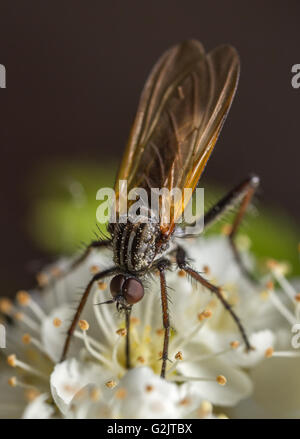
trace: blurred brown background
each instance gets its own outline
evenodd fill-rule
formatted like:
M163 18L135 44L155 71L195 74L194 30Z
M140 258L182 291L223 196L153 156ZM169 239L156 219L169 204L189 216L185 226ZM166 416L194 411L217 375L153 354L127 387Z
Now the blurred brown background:
M191 37L201 40L208 50L221 43L229 42L237 48L241 56L242 70L238 93L216 149L206 170L210 180L231 186L253 170L263 178L261 198L264 203L279 204L298 220L300 216L298 175L300 154L299 141L299 121L300 91L291 87L291 66L300 62L299 26L300 6L299 1L216 1L112 1L38 0L0 1L0 62L7 68L7 89L0 89L0 134L1 160L0 273L2 285L7 289L0 294L12 293L15 288L28 287L32 284L32 274L28 269L28 262L44 256L32 243L23 225L32 201L26 190L26 184L35 168L53 158L92 160L100 163L107 158L120 160L143 84L151 67L161 53L171 45Z

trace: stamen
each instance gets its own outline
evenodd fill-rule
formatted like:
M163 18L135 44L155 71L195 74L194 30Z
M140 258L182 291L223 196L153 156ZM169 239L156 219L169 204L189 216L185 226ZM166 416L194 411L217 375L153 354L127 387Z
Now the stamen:
M145 389L148 393L153 391L154 390L154 386L152 385L146 385Z
M1 312L6 315L10 315L11 312L13 308L13 304L11 300L7 298L1 298L0 301L0 312Z
M282 303L277 297L274 291L270 291L270 298L272 301L272 302L279 312L286 318L288 322L292 325L295 323L295 319L294 315L290 312L286 306L282 304Z
M127 390L124 388L120 388L116 391L115 396L116 398L122 400L120 399L125 399L127 395Z
M124 328L121 328L117 330L116 333L122 337L126 336L127 332L128 331Z
M88 337L86 331L83 331L82 334L83 334L83 338L84 344L88 352L96 359L102 363L106 364L110 369L112 366L112 364L110 360L109 360L105 357L99 352L94 349L91 345Z
M7 356L7 363L12 367L18 367L30 373L46 380L49 381L49 376L46 375L42 373L38 370L34 368L26 363L19 360L17 358L15 354L14 354Z
M177 273L178 276L181 277L185 277L186 276L186 272L183 270L178 270Z
M101 270L99 266L95 265L94 265L90 267L90 270L91 274L97 274Z
M236 349L240 346L240 342L236 340L231 342L230 341L230 346L232 349Z
M203 401L200 405L200 406L198 410L198 416L203 418L208 416L212 413L213 407L211 403L212 402L207 401Z
M222 386L224 386L227 382L227 381L226 377L222 375L218 375L216 378L217 383Z
M85 320L79 320L78 324L81 330L83 331L87 331L89 328L89 323Z
M267 348L265 352L265 356L266 358L270 358L272 357L274 353L274 349L272 347L268 347L270 348Z
M62 323L61 319L57 318L54 318L53 321L53 325L56 327L60 327Z
M104 281L100 281L99 280L98 285L99 290L103 291L107 289L107 283L104 282Z
M14 318L19 321L20 321L26 325L31 329L37 332L40 332L40 327L38 323L37 323L28 316L25 314L20 312L16 312L14 315Z
M49 283L49 276L45 273L41 272L37 274L36 277L37 282L40 287L44 287L48 285Z
M200 321L204 321L203 320L211 317L212 315L212 311L208 309L209 310L204 310L204 311L198 314L198 318Z
M176 356L174 356L176 360L182 361L183 360L183 356L181 351L179 351L174 355Z
M105 383L106 387L110 388L110 389L114 388L117 384L117 382L113 380L111 380Z
M22 290L18 292L16 297L18 302L21 306L27 307L28 306L33 312L38 319L42 321L46 316L45 314L38 304L33 300L32 299L30 295L27 291Z

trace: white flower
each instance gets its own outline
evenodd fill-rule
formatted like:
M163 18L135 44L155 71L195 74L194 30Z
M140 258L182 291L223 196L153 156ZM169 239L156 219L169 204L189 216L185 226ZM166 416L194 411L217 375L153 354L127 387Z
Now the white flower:
M132 369L127 371L125 365L125 317L117 312L114 305L96 305L110 298L106 281L94 286L81 318L81 324L75 332L67 361L58 363L68 327L83 289L91 277L91 272L105 268L112 262L109 251L94 251L83 265L54 283L50 283L43 294L20 292L15 305L2 298L0 310L13 321L13 326L8 328L8 364L14 368L14 376L9 379L12 389L2 382L0 396L0 417L9 416L3 409L8 394L15 395L17 410L9 415L18 418L23 411L23 417L74 417L78 418L119 417L153 418L214 417L212 404L234 414L257 392L256 384L259 370L268 370L274 355L279 355L278 346L283 343L281 334L289 329L274 306L274 300L266 300L265 294L245 280L235 262L226 237L210 238L193 240L185 244L193 266L214 283L221 286L223 293L241 319L255 350L247 354L237 326L219 301L208 291L192 282L179 271L167 272L167 284L169 288L171 332L166 380L160 379L161 355L164 335L161 312L159 279L155 277L147 279L144 299L133 307L130 332ZM63 271L70 261L64 260L56 266L48 267L39 280L46 283L58 270ZM7 383L8 366L3 364L2 375ZM251 267L251 257L244 251L245 262ZM291 360L283 360L284 367L288 368ZM259 410L263 413L267 406L265 402Z

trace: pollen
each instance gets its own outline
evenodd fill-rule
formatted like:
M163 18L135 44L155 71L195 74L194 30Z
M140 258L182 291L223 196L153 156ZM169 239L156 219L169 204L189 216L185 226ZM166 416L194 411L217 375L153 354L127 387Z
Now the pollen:
M16 387L17 385L17 378L14 376L12 376L12 377L8 379L8 384L12 387Z
M159 336L162 336L164 334L164 330L165 329L161 328L156 330L156 334Z
M145 389L148 393L153 391L154 390L154 386L152 385L146 385Z
M85 320L79 320L78 324L81 330L83 331L87 331L89 328L89 323Z
M26 333L22 336L22 340L23 344L30 344L31 340L31 338L30 334Z
M11 312L13 305L11 301L7 298L1 298L0 301L0 311L4 314L9 314Z
M12 367L16 367L16 355L14 354L12 354L7 357L7 361L8 365Z
M181 351L178 351L175 355L175 359L181 361L183 360L183 356Z
M99 401L101 394L101 393L100 389L96 388L93 388L90 393L90 399L94 402L95 402Z
M226 377L223 375L218 375L216 378L217 383L222 386L226 385L227 381Z
M204 264L203 269L204 274L209 275L211 271L209 266L205 265Z
M137 325L140 324L140 319L136 317L131 317L130 319L130 323L133 325Z
M210 310L204 310L204 311L198 314L198 318L200 321L204 321L203 320L211 317L212 315L212 311Z
M128 331L124 328L121 328L117 330L116 333L122 337L126 336L127 332Z
M268 281L266 285L267 290L272 290L270 291L274 290L274 285L273 281Z
M186 276L186 272L183 270L179 270L177 273L179 277L185 277Z
M237 349L240 345L239 341L235 340L235 341L230 342L230 347L233 349Z
M265 357L267 358L271 358L274 352L274 349L272 347L268 347L270 348L266 349L265 353Z
M179 405L182 406L186 406L190 405L191 401L191 399L187 397L183 398L180 402L179 400Z
M94 265L90 267L90 270L91 274L96 274L100 271L100 267L96 265Z
M300 302L300 293L297 293L295 296L295 300L298 302Z
M24 314L20 312L18 312L14 314L15 319L20 321L23 320Z
M115 396L116 398L121 400L126 398L127 394L127 390L124 388L120 388L116 391Z
M51 275L54 277L58 278L62 273L61 269L57 266L55 266L51 268L50 271Z
M98 284L98 288L103 291L106 290L107 286L107 285L108 284L103 281L99 281Z
M145 358L143 356L139 356L137 359L137 363L138 362L142 364L145 363Z
M213 408L211 402L207 401L203 401L200 406L198 410L198 413L199 417L203 417L207 416L211 413Z
M18 302L21 306L27 306L29 303L31 299L29 293L26 291L22 290L17 293L16 298Z
M47 274L42 272L41 272L37 274L36 277L37 282L40 287L44 287L49 284L49 278Z
M40 394L40 392L38 390L34 389L26 389L25 393L25 397L28 402L31 402L37 398Z
M116 381L112 380L108 381L105 383L106 387L110 388L110 389L114 388L117 384Z
M56 327L60 327L62 323L61 319L60 319L56 317L56 318L53 319L53 325Z

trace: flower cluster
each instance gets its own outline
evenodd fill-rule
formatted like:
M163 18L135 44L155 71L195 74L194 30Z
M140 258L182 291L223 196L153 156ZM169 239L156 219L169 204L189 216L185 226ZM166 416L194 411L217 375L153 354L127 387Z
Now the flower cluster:
M222 292L242 321L254 349L247 353L236 325L221 303L209 291L188 279L183 272L176 270L167 273L167 279L171 325L171 331L166 379L160 379L161 357L163 338L159 278L149 277L144 299L134 306L130 326L132 370L125 367L125 320L113 304L97 305L111 297L106 282L100 282L94 287L75 333L68 359L58 363L67 331L83 289L93 273L108 267L112 255L106 250L94 251L78 269L52 282L69 264L70 260L62 260L39 275L39 281L44 287L43 293L19 291L13 304L8 298L0 298L0 311L7 334L7 348L0 351L0 418L186 418L247 417L300 417L300 353L291 346L292 333L291 329L300 319L300 297L297 291L297 282L289 283L285 276L285 266L274 261L268 261L268 271L260 286L255 286L243 277L235 261L227 239L221 236L189 240L185 245L194 268L203 273L209 281L222 287ZM243 258L251 270L253 266L253 258L244 247Z

